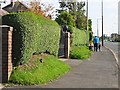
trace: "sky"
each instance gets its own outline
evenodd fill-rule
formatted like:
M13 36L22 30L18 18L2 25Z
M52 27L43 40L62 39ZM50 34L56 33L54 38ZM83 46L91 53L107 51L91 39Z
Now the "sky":
M109 36L113 33L118 33L118 3L120 0L103 0L103 29L103 33L108 35ZM102 28L101 11L102 11L101 2L102 0L88 0L88 18L91 19L92 19L92 24L93 34L96 35L97 35L97 27L99 31L98 33L100 37L102 35L101 32L102 34L102 30L101 26ZM59 8L59 4L58 1L60 0L40 0L40 1L48 4L49 3L53 5L53 7L54 7L56 8L54 9ZM2 6L4 6L10 3L11 0L6 0L6 4L3 4L2 2ZM26 3L27 3L31 0L20 0L18 1L22 1ZM81 1L85 1L86 3L86 0L78 0ZM98 24L97 22L98 19Z
M120 0L103 0L103 30L104 34L107 34L108 36L112 33L118 33L118 1ZM97 35L97 18L98 20L98 24L99 36L103 35L102 34L102 30L101 26L102 28L102 24L101 15L102 17L101 12L102 11L101 7L102 9L101 4L101 0L90 0L89 5L89 18L93 19L92 20L92 22L93 26L92 26L94 33L94 35Z

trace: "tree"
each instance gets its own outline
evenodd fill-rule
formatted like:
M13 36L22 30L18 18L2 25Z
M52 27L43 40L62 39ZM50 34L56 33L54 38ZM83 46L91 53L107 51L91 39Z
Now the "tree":
M58 22L58 24L62 26L62 25L66 25L75 26L75 22L74 21L73 16L66 11L62 12L61 13L56 19L56 22Z
M62 2L58 2L60 3L60 8L62 9L58 10L58 12L59 14L65 11L66 10L72 15L75 23L75 26L80 29L86 29L87 25L87 19L85 15L84 16L85 12L84 7L85 6L85 2L77 2L76 0L72 0L72 2L68 2L66 1Z
M40 4L40 2L36 1L32 2L30 2L31 9L30 10L35 13L39 14L43 16L45 16L45 14L42 10Z
M87 17L84 15L80 15L80 13L78 13L78 15L76 17L76 22L75 20L76 24L76 27L82 30L86 30L87 26Z
M30 3L31 9L30 10L35 13L39 14L43 16L51 19L53 15L54 11L53 12L54 7L50 4L46 4L40 3L41 2L34 0L36 1L34 1Z
M91 31L92 31L92 20L90 18L88 21L88 30Z
M54 12L54 6L53 8L52 4L42 4L42 7L45 14L48 18L52 18L54 15L55 10Z
M89 36L89 41L92 41L93 34L92 29L92 20L90 19L88 20L88 24Z

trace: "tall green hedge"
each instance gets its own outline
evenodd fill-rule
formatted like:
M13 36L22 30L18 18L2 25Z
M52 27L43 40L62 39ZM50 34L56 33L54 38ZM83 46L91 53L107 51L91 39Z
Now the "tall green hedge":
M89 41L89 32L87 31L81 30L73 27L72 30L73 28L72 39L72 46L76 46L87 45Z
M41 16L39 16L33 13L29 12L20 12L22 13L17 13L9 14L5 16L3 16L2 20L3 22L1 23L12 26L14 28L13 33L13 64L15 65L26 62L27 61L31 58L32 54L36 52L47 52L56 56L58 55L59 44L60 34L60 28L58 24L54 21L53 20L49 20Z

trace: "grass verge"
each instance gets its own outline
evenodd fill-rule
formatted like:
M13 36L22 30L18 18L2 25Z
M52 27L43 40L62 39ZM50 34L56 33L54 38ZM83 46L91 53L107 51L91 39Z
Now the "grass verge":
M70 67L63 62L59 60L55 57L51 55L43 54L39 55L34 55L30 61L23 65L19 66L14 70L13 71L10 78L10 82L15 84L28 85L40 84L44 84L47 83L56 79L60 76L64 74L70 70Z
M70 58L73 59L86 59L90 57L92 52L92 51L89 50L88 47L84 46L79 46L81 47L75 46L71 48L70 54Z

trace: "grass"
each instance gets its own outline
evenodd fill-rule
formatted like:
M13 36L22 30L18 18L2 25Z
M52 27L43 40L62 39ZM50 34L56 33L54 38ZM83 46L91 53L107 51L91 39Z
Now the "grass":
M55 57L51 55L44 54L42 55L34 55L30 61L23 65L19 66L14 70L13 71L10 78L10 82L15 84L28 85L40 84L44 84L54 80L56 79L70 70L70 67L63 62L59 60Z
M70 54L70 58L75 59L86 59L90 57L92 52L92 51L89 50L88 47L84 46L79 46L81 47L75 46L71 48Z

